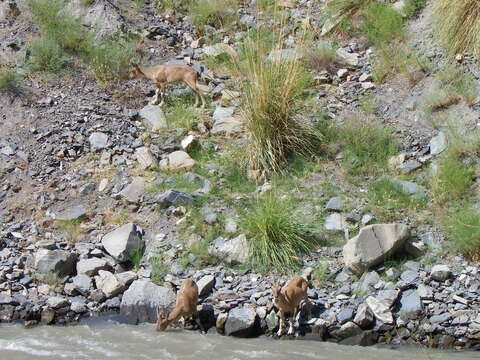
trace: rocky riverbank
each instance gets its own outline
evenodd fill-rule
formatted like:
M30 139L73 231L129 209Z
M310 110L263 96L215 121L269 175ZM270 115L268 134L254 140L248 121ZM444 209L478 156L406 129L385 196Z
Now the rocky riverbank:
M139 322L155 322L157 307L171 311L175 302L175 292L183 278L191 277L199 284L201 321L208 330L231 336L250 337L262 334L273 334L278 324L277 314L272 302L271 284L289 278L252 273L249 269L235 270L220 266L200 270L172 269L166 274L162 286L152 283L150 270L125 271L119 262L128 247L133 248L144 241L142 229L132 224L128 224L104 236L99 244L79 243L73 245L42 241L31 252L17 251L20 233L10 232L3 238L4 249L0 252L2 288L10 288L0 296L0 318L3 322L24 321L26 326L37 324L67 324L77 322L81 317L97 316L104 312L119 312L121 321L135 324ZM420 344L432 347L451 348L478 348L480 331L479 267L458 264L437 264L429 266L410 260L398 268L385 269L382 265L366 272L358 278L342 265L342 249L329 247L319 249L304 260L305 266L301 272L305 278L312 280L313 267L320 258L328 255L331 260L332 276L318 288L312 286L307 292L313 305L310 314L304 308L299 319L299 336L322 341L337 341L343 344L373 345L378 343L389 344ZM392 226L375 225L364 228L358 237L369 238L376 232L374 240L385 244L391 241L391 249L398 251L413 246L403 228L392 230ZM362 252L358 248L349 268L358 270L358 265L367 266L368 262L379 262L379 254L386 257L390 249L369 247ZM43 284L40 279L54 273L58 274L55 284L51 278ZM355 246L353 238L343 250L348 255L348 247ZM414 245L422 242L417 238Z
M231 336L248 337L275 333L277 318L270 291L272 283L286 281L288 276L254 273L248 262L247 232L242 228L241 213L249 201L272 190L272 183L263 180L236 187L230 184L241 177L236 159L229 150L244 147L248 139L240 113L239 78L207 67L227 54L237 56L248 29L275 22L247 4L239 8L239 19L231 36L209 25L200 36L186 16L158 13L150 1L132 17L130 8L121 11L110 1L95 1L84 9L76 0L71 5L74 13L81 12L87 26L94 28L106 17L110 21L98 31L98 37L121 31L143 36L143 62L153 64L161 60L192 65L199 73L213 102L207 110L189 112L186 117L195 117L195 125L187 130L171 124L178 104L163 109L145 104L154 94L152 85L132 79L109 91L98 86L85 67L55 78L27 76L20 93L0 95L0 322L22 321L28 327L38 324L74 324L80 319L115 312L118 320L129 323L154 322L157 308L172 309L181 279L191 277L199 284L202 322L209 331ZM292 215L316 225L316 235L326 240L313 251L300 257L297 272L310 281L309 297L314 307L300 315L298 337L349 344L418 344L440 348L478 349L480 342L480 269L462 257L445 251L446 241L430 209L392 211L387 199L373 207L369 188L374 176L363 176L349 183L341 164L343 154L337 149L334 157L304 176L292 173L282 196L291 197L301 205ZM448 143L446 128L435 127L424 112L422 94L432 86L434 76L421 69L414 69L415 85L408 85L404 78L381 84L373 82L374 50L358 37L341 41L334 53L331 68L315 71L309 97L311 111L301 119L310 122L316 116L313 110L322 109L329 122L342 124L344 114L362 109L392 127L401 152L390 160L390 180L405 198L429 202L425 173L436 166ZM0 1L0 60L18 64L21 72L27 72L19 59L27 59L28 33L38 34L31 24L28 9L17 1ZM269 58L305 57L304 53L295 48L298 27L322 28L320 4L308 1L282 2L282 11L289 15L285 49L270 53ZM415 34L411 42L433 62L445 60L443 53L414 30L429 28L428 8L410 25ZM461 103L455 105L467 129L478 122L479 102L471 106ZM186 92L178 86L168 97L181 98ZM375 96L378 102L368 110L368 99ZM463 63L476 70L475 63L468 58Z

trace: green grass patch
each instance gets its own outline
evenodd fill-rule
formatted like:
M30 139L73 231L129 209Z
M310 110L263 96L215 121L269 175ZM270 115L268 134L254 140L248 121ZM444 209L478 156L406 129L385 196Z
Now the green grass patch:
M369 118L357 116L353 116L346 119L344 124L340 130L340 138L343 146L342 159L342 164L350 175L364 175L377 173L380 169L384 169L387 165L389 158L398 152L398 146L389 128L381 124L374 118Z
M330 270L329 263L326 261L321 261L319 262L318 262L314 269L313 274L313 281L316 287L319 288L329 279L331 272L330 274Z
M369 4L362 12L364 19L360 27L360 29L370 43L378 46L386 44L397 39L402 39L404 36L404 19L399 13L391 8L389 4L374 1Z
M67 65L69 60L65 53L55 40L48 38L40 38L30 42L29 48L30 56L28 62L29 66L32 71L41 71L45 72L56 73L63 69Z
M303 252L309 251L315 244L309 234L305 225L298 223L292 215L294 209L292 203L284 199L279 199L278 194L269 193L264 196L257 198L254 204L249 208L245 210L241 220L242 226L247 232L247 240L251 265L262 271L267 271L272 269L276 269L285 273L291 273L298 269L298 256Z
M436 74L436 76L441 82L443 86L450 90L450 92L455 92L459 96L470 106L474 105L479 95L479 90L476 79L470 72L466 72L459 68L451 64L450 64Z
M407 18L417 13L418 11L426 6L427 0L406 0L404 5L403 12Z
M383 177L369 186L369 204L374 206L378 210L384 212L383 216L387 217L396 211L408 209L413 211L422 208L426 205L426 196L416 196L406 193L400 184L387 177Z
M153 254L152 254L149 260L150 265L151 269L151 278L152 282L158 285L163 285L164 279L165 277L168 273L168 267L165 263L163 254L161 252L157 252Z
M36 24L44 37L54 40L63 49L78 53L82 53L89 45L92 39L88 32L79 19L64 9L64 1L60 0L30 0L29 6Z
M452 246L457 250L464 254L468 258L476 261L480 260L480 211L470 206L462 206L461 208L455 209L443 218L443 224L447 237L450 241Z
M189 8L189 13L192 19L193 24L201 28L208 25L218 28L228 28L232 23L238 19L238 0L195 0L190 3Z
M443 204L449 201L461 199L464 196L470 191L470 187L474 179L475 171L473 167L462 162L460 158L451 154L448 154L441 159L431 181L431 189L433 198L437 204Z
M14 93L18 91L21 81L21 76L16 72L14 68L7 66L0 68L0 90L10 93Z
M81 228L81 222L80 218L75 220L61 220L57 222L57 229L63 234L65 238L68 242L72 243L76 242L78 238L81 234L82 233Z
M127 262L134 270L138 270L140 267L145 251L145 245L141 244L130 252L129 251Z
M167 124L169 128L181 128L186 130L187 132L195 128L199 120L199 116L194 106L185 104L180 101L176 101L173 106L169 107L166 118L167 120Z

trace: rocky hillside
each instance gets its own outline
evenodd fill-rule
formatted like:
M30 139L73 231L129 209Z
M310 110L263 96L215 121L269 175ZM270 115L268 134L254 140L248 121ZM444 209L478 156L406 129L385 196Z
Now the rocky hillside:
M278 329L277 311L271 295L271 283L284 282L295 272L310 280L308 295L314 307L301 313L297 336L321 340L333 340L348 344L416 344L448 348L478 348L480 336L479 212L477 207L478 173L479 67L472 51L449 56L436 30L436 1L286 1L191 1L109 0L33 1L0 0L0 322L22 321L26 325L72 323L89 316L109 315L121 322L155 322L157 308L172 309L181 279L191 277L199 284L202 322L212 332L243 337L272 334ZM192 65L208 98L206 109L193 108L194 94L182 84L170 85L164 107L150 105L156 87L147 80L127 77L132 62L147 66L162 63Z

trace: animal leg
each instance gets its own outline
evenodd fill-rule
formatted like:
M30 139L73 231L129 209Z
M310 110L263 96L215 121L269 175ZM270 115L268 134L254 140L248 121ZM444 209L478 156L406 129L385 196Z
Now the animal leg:
M199 314L198 311L194 313L192 314L194 315L192 315L196 323L201 331L201 332L206 333L205 329L202 324L200 320Z
M284 322L285 320L285 315L283 311L281 309L280 311L279 318L280 316L279 325L279 329L276 336L281 337L283 333Z
M196 82L196 80L187 80L186 83L192 90L195 94L196 95L195 106L196 107L198 106L199 100L200 98L202 105L202 109L205 105L205 102L203 96L201 92L198 88Z
M155 95L153 99L150 103L152 105L157 105L158 103L158 98L160 91L160 90L158 87L155 92Z
M290 319L290 324L288 332L288 335L293 335L294 333L294 326L296 319L298 311L298 307L299 306L295 307L294 311Z
M164 103L166 95L166 88L165 84L162 84L160 87L161 101L159 105L161 108L164 104Z

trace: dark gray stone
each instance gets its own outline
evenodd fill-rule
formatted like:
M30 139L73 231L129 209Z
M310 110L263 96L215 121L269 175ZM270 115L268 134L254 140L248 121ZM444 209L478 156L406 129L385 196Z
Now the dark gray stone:
M49 274L53 273L61 277L71 275L75 273L76 256L75 254L62 250L57 250L39 249L35 255L34 260L34 267L38 275L39 274Z
M155 201L157 203L164 207L184 205L194 204L194 198L190 195L186 193L175 190L168 190L163 193L156 196Z
M102 239L102 245L109 254L116 259L121 262L127 261L131 255L133 253L144 247L143 230L138 226L132 223L130 223L120 227L104 236Z
M242 308L235 308L229 312L227 320L225 324L225 335L229 336L242 337L250 337L258 335L259 329L257 316L255 310L251 308L244 307Z

